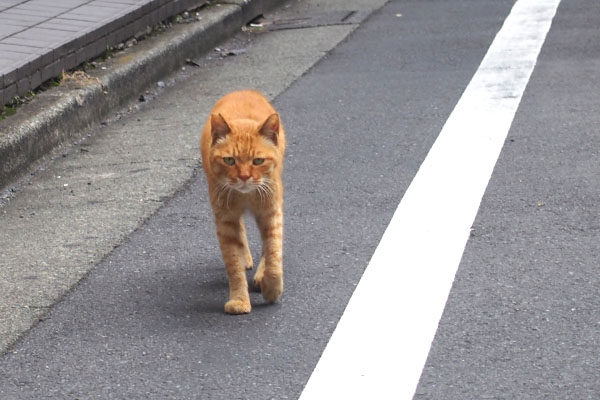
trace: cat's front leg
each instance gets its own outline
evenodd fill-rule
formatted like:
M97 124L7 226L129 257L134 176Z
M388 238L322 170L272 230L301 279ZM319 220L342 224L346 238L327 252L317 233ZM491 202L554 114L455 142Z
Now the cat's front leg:
M283 215L280 207L265 213L261 213L256 216L258 226L260 230L263 243L263 250L261 259L254 279L254 283L261 291L263 296L268 302L273 303L277 301L283 292L283 279L282 258L283 236Z
M243 218L240 219L241 233L241 237L243 244L244 248L242 252L243 254L243 258L245 269L250 270L253 268L253 259L249 248L245 226L243 220Z
M217 218L216 222L217 228L217 234L229 281L230 295L229 300L225 305L225 312L232 314L242 314L251 312L251 308L245 271L247 263L246 256L248 249L241 218L230 219L228 218Z

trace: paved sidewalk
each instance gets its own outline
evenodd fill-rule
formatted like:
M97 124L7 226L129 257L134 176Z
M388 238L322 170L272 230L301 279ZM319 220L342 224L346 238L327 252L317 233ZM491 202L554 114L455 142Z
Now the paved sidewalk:
M104 62L102 68L87 71L91 80L62 82L60 86L37 94L34 101L22 105L15 115L0 121L0 190L15 180L35 162L59 145L81 137L88 128L102 121L105 117L184 64L186 60L211 50L221 41L238 32L241 27L258 16L282 4L283 0L148 0L0 0L0 105L5 104L14 96L25 94L47 80L103 53L107 46L114 46L185 10L196 9L195 20L182 24L174 24L172 28L158 35L152 35L132 48L127 48Z
M22 95L34 89L47 80L59 75L61 71L70 69L103 53L108 46L112 46L168 18L189 8L207 3L203 0L0 0L0 104L7 104L15 95Z

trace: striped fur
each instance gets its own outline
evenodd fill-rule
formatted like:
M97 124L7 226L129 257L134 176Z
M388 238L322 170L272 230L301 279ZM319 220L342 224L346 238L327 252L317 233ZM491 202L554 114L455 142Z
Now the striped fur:
M256 91L237 91L227 95L216 103L204 127L201 140L201 154L209 188L210 199L215 219L217 234L229 281L230 297L225 306L225 312L232 314L250 313L251 308L245 270L253 268L253 260L248 245L242 214L247 210L254 213L263 243L262 255L254 278L254 286L260 290L267 301L272 303L278 300L283 290L282 252L283 232L283 189L281 178L285 148L285 134L277 113L262 94Z

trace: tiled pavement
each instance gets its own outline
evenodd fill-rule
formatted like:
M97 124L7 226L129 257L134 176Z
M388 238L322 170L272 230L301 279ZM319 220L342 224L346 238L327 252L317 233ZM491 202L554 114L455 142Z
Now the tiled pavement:
M207 3L203 0L0 0L0 104L8 103L14 96L24 94L65 70L72 68L103 53L107 46L113 46L143 30L189 8Z

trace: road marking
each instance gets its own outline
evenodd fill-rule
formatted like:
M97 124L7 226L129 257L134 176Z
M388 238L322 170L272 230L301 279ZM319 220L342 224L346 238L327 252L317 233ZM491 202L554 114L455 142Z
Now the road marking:
M413 397L477 211L515 114L560 0L518 0L494 40L476 73L467 87L400 203L349 303L299 400L346 399L409 399Z

